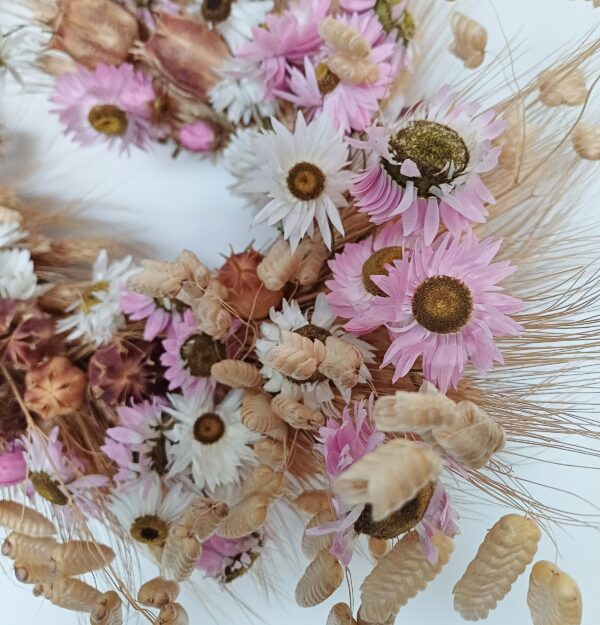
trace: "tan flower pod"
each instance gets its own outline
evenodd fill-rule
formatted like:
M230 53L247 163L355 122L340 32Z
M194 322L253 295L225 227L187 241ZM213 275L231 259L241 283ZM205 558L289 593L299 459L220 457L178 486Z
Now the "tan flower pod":
M578 123L571 134L571 139L574 150L581 159L595 161L600 159L600 126L593 126L581 123Z
M157 607L161 607L176 600L180 592L180 587L178 582L174 580L168 580L162 577L156 577L143 584L139 589L137 597L138 602L146 606Z
M296 276L297 281L303 286L312 286L319 280L322 268L329 257L330 253L321 238L305 238L299 244L298 249L302 255L301 265Z
M122 625L123 621L122 614L122 602L118 594L112 590L104 593L98 602L94 605L90 615L90 621L91 625Z
M492 142L496 146L501 146L501 151L499 157L499 165L505 169L511 172L519 169L525 161L525 158L531 150L534 143L540 133L539 129L533 125L526 119L525 112L522 107L516 107L507 114L505 119L508 123L507 128Z
M274 413L271 407L271 396L261 392L251 391L246 391L243 396L241 411L241 419L243 424L251 431L256 433L265 435L277 440L286 440L288 431L288 425Z
M361 353L358 348L353 345L334 336L330 336L326 339L325 348L325 357L320 363L318 368L321 373L338 384L341 388L352 388L358 384L359 378L359 371L363 363L363 358Z
M41 584L42 594L55 605L62 608L80 612L84 612L89 613L102 599L104 593L86 583L74 578L59 578L48 584Z
M318 26L318 30L320 35L328 46L333 49L339 54L349 59L365 59L369 57L371 50L369 43L357 30L346 24L330 16L321 21Z
M533 625L580 625L582 618L582 598L578 584L573 578L548 561L539 561L533 567L530 575L527 601L532 619Z
M351 608L345 603L336 603L331 609L329 613L326 625L356 625L356 621L353 617Z
M292 253L289 243L281 238L271 247L257 268L257 274L267 289L274 291L278 291L297 274L301 266L302 258L300 254L296 253Z
M256 493L236 504L232 507L229 514L217 529L217 534L224 538L240 538L246 536L259 529L264 523L266 519L270 502L270 497L264 493Z
M313 514L327 510L332 510L332 493L328 490L306 490L299 495L295 500L295 505L306 513Z
M28 584L48 583L54 580L54 575L47 563L36 563L15 561L14 570L16 579L20 582Z
M315 372L319 364L326 359L326 347L319 339L313 340L298 333L282 330L280 334L280 343L269 350L263 359L264 364L285 375L301 381L309 379Z
M55 535L56 531L54 526L46 517L34 510L18 503L11 501L0 501L0 525L19 533L37 537L47 537Z
M364 456L340 475L334 483L333 490L350 505L371 503L372 507L372 516L374 521L380 521L415 497L420 490L429 482L435 481L442 468L440 457L430 448L422 446L404 439L394 439Z
M268 466L276 471L281 469L285 466L287 459L286 449L284 443L280 441L266 438L258 441L254 444L253 448L260 464Z
M229 513L229 508L227 504L223 502L215 501L205 498L197 498L199 499L191 503L182 515L178 525L185 527L190 533L196 535L201 541L212 535Z
M438 574L448 561L454 549L453 539L438 533L432 539L439 555L436 564L432 566L421 548L418 533L411 531L403 536L389 553L380 559L361 586L361 618L370 623L384 622L395 617L403 606L419 592L425 589L427 585Z
M451 18L452 33L454 38L448 50L455 56L464 62L464 66L469 69L473 69L479 67L483 62L488 39L487 32L482 25L459 12L454 12Z
M213 280L202 296L194 300L192 306L195 318L201 331L210 336L217 339L223 339L230 333L232 320L232 316L224 307L224 301L226 297L226 289L217 282Z
M170 530L163 550L161 562L161 573L163 577L181 582L186 581L190 578L200 558L202 550L202 544L199 538L185 526L179 525L175 525Z
M369 551L371 555L374 559L378 560L388 554L391 549L391 543L389 540L376 538L369 536L368 539L368 545Z
M394 625L396 619L395 616L389 618L389 619L376 621L376 623L368 621L362 617L362 606L360 606L357 615L357 625Z
M273 398L271 402L271 407L275 414L295 429L314 430L325 424L325 417L319 410L311 410L288 396L280 394Z
M286 476L281 472L275 472L270 466L258 466L252 470L248 478L243 485L243 492L244 496L259 493L263 493L267 495L271 498L278 498L282 493Z
M326 551L330 549L332 545L332 540L333 534L315 535L311 535L306 532L308 530L333 521L337 518L332 509L316 513L309 521L303 533L301 544L301 549L303 553L307 558L312 559L316 557L318 553L324 550Z
M312 607L321 603L331 596L341 584L344 578L343 568L335 557L325 550L320 552L308 566L304 574L297 584L295 591L296 602L302 607Z
M236 389L250 389L262 386L264 380L260 372L256 366L250 363L240 360L226 359L212 365L211 370L211 375L217 382Z
M533 559L541 536L540 527L532 520L512 513L501 518L488 532L475 557L469 564L465 572L453 589L455 608L465 620L485 619L488 615L506 595L515 581Z
M169 603L162 607L157 622L156 620L156 625L189 625L189 618L186 611L180 603Z
M207 266L202 263L194 253L186 249L185 249L178 255L177 262L183 265L187 270L187 280L200 289L206 289L209 285L211 281L211 276L210 271Z
M152 297L158 298L162 297L175 298L180 291L184 282L190 278L190 272L188 267L184 263L178 262L168 262L149 260L142 260L142 270L129 278L127 284L128 288L133 291Z
M53 550L50 559L49 565L54 574L65 577L74 576L101 569L111 563L115 558L115 554L113 550L107 546L93 542L83 541L72 541L65 543L56 545Z
M12 532L5 540L2 546L1 554L6 556L16 561L31 563L48 563L51 555L56 543L53 537L38 537Z
M578 106L584 104L588 96L588 92L584 73L580 68L576 68L559 70L547 70L541 73L538 77L539 96L542 103L549 107L565 105L570 106Z

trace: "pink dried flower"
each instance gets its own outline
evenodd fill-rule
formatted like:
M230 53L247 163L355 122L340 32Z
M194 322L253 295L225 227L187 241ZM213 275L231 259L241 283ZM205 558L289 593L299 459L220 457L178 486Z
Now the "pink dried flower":
M222 584L229 583L246 573L260 554L263 542L262 534L254 533L249 536L237 539L227 539L214 535L203 542L201 556L197 568L204 572L205 576L216 580Z
M181 128L179 132L179 142L185 148L193 152L213 152L215 145L215 132L212 125L204 121L200 121L195 123L186 125Z
M117 142L120 146L120 153L128 152L133 145L145 150L152 137L151 123L152 111L151 105L155 98L152 80L147 74L126 63L117 67L100 64L93 71L80 65L76 72L63 74L58 78L51 101L58 106L53 112L57 113L61 122L65 127L65 134L72 135L74 140L84 147L97 142L105 142L111 146Z
M372 306L373 317L386 324L390 332L392 342L385 355L382 366L395 365L394 382L408 373L418 357L422 357L424 378L433 383L444 393L451 386L456 387L463 374L466 363L469 359L480 374L491 368L494 361L503 363L502 356L495 342L496 337L515 336L524 329L507 315L517 312L523 307L520 301L503 293L498 284L517 269L507 261L491 263L502 242L489 239L478 241L472 233L462 239L446 234L432 247L423 245L407 260L395 261L387 276L373 276L373 280L386 296L375 298Z
M159 300L136 292L124 290L120 301L123 312L133 320L145 320L144 333L143 338L147 341L152 341L160 334L164 333L170 326L172 316L170 300L166 299Z
M5 451L0 451L0 487L9 487L17 485L21 483L26 479L27 473L27 466L22 449L12 446Z

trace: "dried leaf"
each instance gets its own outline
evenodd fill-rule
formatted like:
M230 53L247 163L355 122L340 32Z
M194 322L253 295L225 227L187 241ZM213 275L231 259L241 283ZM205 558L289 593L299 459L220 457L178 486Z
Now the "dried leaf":
M56 575L64 577L74 576L101 569L113 561L115 557L114 551L107 546L93 542L83 541L72 541L70 542L56 545L52 552L50 560L50 568Z
M509 514L501 518L488 532L475 557L469 564L465 572L453 589L455 609L467 620L485 619L488 615L506 595L515 581L533 559L541 536L541 531L537 524L531 519L513 514Z
M211 375L217 382L236 389L250 389L262 386L264 380L259 370L255 365L240 360L226 359L212 365L211 370Z
M538 84L540 95L540 100L547 106L551 107L563 105L576 106L584 104L588 96L588 92L584 73L580 68L576 68L553 70L547 70L541 73L538 77Z
M325 424L325 417L319 410L311 410L292 398L282 394L278 394L271 402L271 408L276 415L295 429L314 430Z
M573 578L548 561L539 561L533 567L530 575L527 601L532 619L533 625L580 625L582 618L582 598L578 584Z
M329 613L326 625L356 625L356 622L353 617L351 608L345 603L336 603L331 609Z
M287 439L288 425L276 415L271 408L271 396L261 392L250 391L246 391L243 397L241 411L241 418L242 422L247 428L253 432L265 435L278 440L283 440Z
M248 535L258 530L264 523L266 519L270 500L269 496L264 493L257 493L243 500L232 507L229 514L217 530L217 534L224 538L240 538Z
M332 546L332 540L333 534L315 535L308 534L306 530L314 528L333 521L337 518L332 508L316 513L309 521L302 536L301 549L303 553L306 557L311 559L316 557L323 550L328 551Z
M359 372L363 362L363 358L359 349L355 346L334 336L329 336L326 340L325 346L326 350L325 357L320 364L318 368L321 373L333 381L342 388L352 388L358 384L359 378Z
M122 625L123 621L122 616L122 603L118 594L113 591L108 591L103 594L101 598L94 606L90 615L90 621L91 625Z
M278 291L297 274L300 268L302 258L300 254L296 253L292 253L290 246L284 239L279 239L269 250L257 268L257 275L267 288L272 291Z
M142 585L139 590L137 598L140 603L147 606L157 607L161 607L176 600L180 592L180 587L178 582L174 580L168 580L162 577L156 577Z
M330 490L305 490L295 500L296 506L305 512L313 515L319 512L333 509L331 500L332 496Z
M469 69L473 69L479 67L483 62L488 39L487 32L481 24L456 11L451 18L451 25L454 38L449 48L451 53L464 62L464 66Z
M269 366L282 374L298 380L306 380L314 374L318 366L326 357L325 345L319 340L312 340L297 333L283 330L281 332L279 344L269 350L265 355L263 359L264 364Z
M2 546L2 554L16 561L22 562L43 563L49 562L52 551L56 545L56 541L52 538L48 537L35 537L22 534L13 531L5 540Z
M37 511L12 501L0 501L0 525L19 533L37 537L46 537L53 536L56 532L53 524L45 517Z
M308 566L304 574L296 586L295 595L296 601L300 607L312 607L321 603L331 596L341 584L344 577L343 568L335 557L327 551L321 551Z

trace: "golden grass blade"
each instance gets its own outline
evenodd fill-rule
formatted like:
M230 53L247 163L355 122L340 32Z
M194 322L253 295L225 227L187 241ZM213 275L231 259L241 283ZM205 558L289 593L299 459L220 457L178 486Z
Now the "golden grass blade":
M530 576L527 600L533 625L580 625L582 618L582 598L578 584L571 576L565 573L549 561L539 561L533 566Z
M304 574L298 583L295 592L296 602L302 607L312 607L321 603L331 596L341 584L344 578L343 569L335 557L327 551L321 551L308 566Z

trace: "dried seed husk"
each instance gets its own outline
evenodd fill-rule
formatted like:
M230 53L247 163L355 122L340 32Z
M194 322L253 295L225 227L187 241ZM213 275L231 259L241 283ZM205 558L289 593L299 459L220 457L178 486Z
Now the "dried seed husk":
M469 564L465 572L453 589L455 608L465 620L485 619L498 602L506 596L515 581L533 559L541 536L540 527L531 519L513 514L509 514L501 518L488 532L475 557Z
M189 532L197 536L200 540L204 540L213 534L216 529L229 514L229 508L227 504L223 502L214 501L206 498L201 498L191 503L182 515L179 525L186 527Z
M182 264L187 269L188 273L187 280L200 289L205 289L209 286L211 279L210 271L198 258L194 253L186 249L185 249L178 255L177 262Z
M230 509L230 513L217 529L217 534L224 538L240 538L248 535L258 530L265 522L270 502L270 497L264 493L257 493L236 504Z
M330 336L326 339L325 346L325 357L319 365L318 370L329 379L333 380L336 384L342 388L352 388L358 384L360 367L363 365L363 358L359 349L355 346L345 341L334 336Z
M183 283L191 277L189 269L182 262L168 262L149 260L142 260L142 270L129 278L127 284L128 288L133 291L152 297L159 298L175 298L181 290Z
M368 539L368 545L369 551L373 558L377 560L383 557L388 554L391 549L392 545L389 540L376 538L369 536Z
M576 581L569 575L560 570L557 566L548 561L538 561L533 567L530 575L527 601L532 619L533 625L580 625L582 618L582 599L580 590Z
M242 422L250 431L268 436L274 439L283 440L287 439L288 425L274 413L271 407L271 396L263 392L251 391L246 391L243 396L241 411L241 418Z
M5 540L2 546L2 554L16 561L22 562L45 563L49 562L53 550L57 543L54 538L48 537L40 537L30 536L16 532L12 532Z
M404 439L395 439L377 448L357 461L338 477L333 486L334 492L343 498L345 502L352 505L363 504L371 504L373 521L381 521L394 511L400 509L403 505L412 500L427 483L435 481L441 470L442 466L440 458L432 449Z
M380 559L361 586L361 617L370 623L378 623L395 617L403 606L419 592L438 574L448 561L454 549L453 539L438 533L432 539L438 553L437 563L433 565L429 562L421 547L418 534L412 531L403 536L388 554Z
M326 357L326 347L319 339L312 340L297 333L281 330L279 344L269 350L265 355L263 359L264 364L269 366L284 375L300 381L309 379L315 372L318 366Z
M464 62L464 66L469 69L473 69L479 67L483 62L488 39L486 30L482 25L459 12L454 12L451 18L451 25L454 38L448 50L455 56Z
M37 537L49 537L55 535L56 531L54 525L45 517L37 511L18 503L11 501L0 501L0 525L19 533Z
M83 541L69 541L71 542L56 545L52 552L49 565L52 571L57 575L63 577L67 577L74 576L101 569L111 563L115 558L115 554L113 550L107 546L93 542Z
M315 535L311 535L306 532L308 530L333 521L337 518L333 510L325 510L315 514L309 521L302 536L301 548L304 555L310 559L314 558L323 550L328 551L332 546L333 538L333 534Z
M296 601L300 607L312 607L321 603L331 596L342 583L344 576L343 568L335 557L326 550L322 550L308 566L296 587L295 594Z
M263 493L272 498L277 498L281 495L284 486L285 476L283 472L275 472L271 467L265 466L258 466L252 470L248 478L243 485L243 495L246 496L257 493Z
M82 581L72 578L58 578L48 584L41 584L42 594L55 605L62 608L80 612L89 613L93 608L97 604L101 601L103 594L97 589Z
M305 490L295 500L296 506L305 512L312 514L328 510L332 510L332 493L328 490Z
M260 279L268 290L274 291L278 291L297 274L300 268L302 259L301 254L296 253L292 253L290 246L284 239L279 239L269 250L257 268L257 274Z
M178 582L174 580L168 580L162 577L156 577L143 584L139 589L137 597L138 602L146 606L161 607L176 600L180 592L180 587Z
M278 394L271 402L271 408L276 415L295 429L314 430L325 424L325 417L320 411L309 409L299 402L296 401L291 397L282 394Z
M17 560L14 565L15 578L20 582L30 584L48 583L54 580L54 575L47 563L43 563L21 562Z
M156 625L189 625L189 618L186 611L180 603L170 603L163 606L161 609Z
M240 360L226 359L212 365L211 370L211 376L218 382L235 389L249 389L261 387L264 380L258 368L254 365Z
M385 620L380 620L376 622L372 622L368 621L362 617L362 606L360 606L357 615L357 625L394 625L396 619L395 616L389 618Z
M175 580L179 582L187 581L191 576L200 558L202 550L202 544L199 538L185 526L179 525L175 525L170 530L163 550L161 562L161 573L165 578Z
M192 305L192 309L199 328L202 332L216 339L225 339L229 334L231 329L232 317L230 313L225 309L224 305L227 294L227 290L221 285L217 281L213 280L201 297L193 300Z
M118 594L113 591L108 591L103 594L98 602L94 605L90 615L90 621L91 625L122 625L123 621L122 616L122 603Z
M581 159L595 161L600 159L600 126L593 126L586 124L578 123L571 134L571 139L574 150Z
M552 69L542 72L538 77L539 96L542 103L549 107L565 105L570 106L578 106L584 104L588 96L588 92L584 73L578 66L574 68L554 70Z
M283 468L286 462L287 455L285 446L282 441L265 438L255 443L253 447L260 464L268 466L274 470L277 471Z
M320 238L318 239L311 239L305 238L300 243L298 247L299 252L303 255L300 267L296 277L301 286L311 286L319 280L321 271L326 261L329 257L330 253Z
M349 605L345 603L336 603L331 609L329 613L326 625L356 625L355 619L353 618L352 611Z

